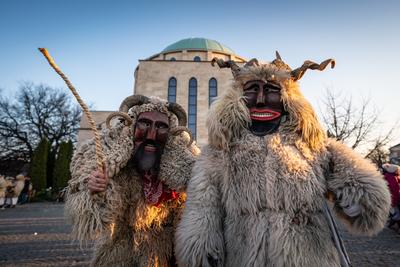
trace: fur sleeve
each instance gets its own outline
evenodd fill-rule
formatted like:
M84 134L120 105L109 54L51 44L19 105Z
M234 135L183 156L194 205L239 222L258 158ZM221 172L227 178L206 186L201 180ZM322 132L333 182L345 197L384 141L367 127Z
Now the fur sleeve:
M170 138L167 143L162 156L160 166L159 179L166 183L169 188L176 190L181 192L185 190L188 182L190 178L192 169L195 161L195 151L197 148L192 144L189 148L187 147L188 141L182 134L175 137Z
M207 155L207 147L194 166L192 177L189 182L187 192L187 199L181 220L176 231L176 258L180 266L191 266L195 267L202 266L223 266L224 260L224 241L222 228L223 212L217 181L223 178L217 173L220 173L215 160Z
M100 232L108 230L110 225L114 220L117 212L120 210L121 196L114 193L118 191L118 184L114 179L122 168L126 165L131 155L133 147L133 142L130 128L119 126L111 130L103 130L101 137L102 145L108 171L109 183L105 192L101 194L97 194L91 195L87 187L87 179L92 171L96 170L97 166L96 161L94 140L93 139L81 145L75 153L71 163L71 179L68 186L67 197L65 209L67 218L71 220L73 228L72 235L81 242L87 240L94 238Z
M350 205L358 204L361 209L360 215L352 218L347 216L342 210L336 201L334 210L339 216L349 227L353 233L368 235L372 235L377 233L383 228L388 216L390 205L390 194L388 190L387 185L381 174L377 171L372 163L358 155L352 150L343 144L333 140L328 140L328 150L330 154L328 185L328 189L334 192L335 196L340 196L342 203L346 203Z

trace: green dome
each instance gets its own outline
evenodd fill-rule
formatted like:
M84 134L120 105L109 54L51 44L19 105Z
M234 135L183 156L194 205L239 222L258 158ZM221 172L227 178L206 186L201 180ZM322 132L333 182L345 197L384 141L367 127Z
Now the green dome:
M228 54L235 54L235 52L226 46L214 40L202 38L186 38L188 39L183 39L168 46L160 53L163 53L176 51L187 50L194 50L213 51L220 52Z

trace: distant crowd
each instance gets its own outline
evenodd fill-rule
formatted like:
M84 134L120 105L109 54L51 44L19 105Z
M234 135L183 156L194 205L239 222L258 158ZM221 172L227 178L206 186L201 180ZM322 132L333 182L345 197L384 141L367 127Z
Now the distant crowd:
M25 174L20 174L15 177L0 175L0 209L10 208L14 208L18 204L23 204L29 202L34 194L34 192L30 177Z

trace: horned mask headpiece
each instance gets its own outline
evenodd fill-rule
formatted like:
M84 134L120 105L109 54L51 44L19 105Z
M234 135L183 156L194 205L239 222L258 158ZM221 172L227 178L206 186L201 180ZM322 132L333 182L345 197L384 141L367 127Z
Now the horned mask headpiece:
M235 81L230 89L225 91L213 104L210 111L211 115L207 119L209 142L212 146L221 149L229 149L229 144L235 139L240 138L243 129L248 129L251 118L250 114L243 96L243 87L245 83L254 80L273 80L279 84L282 88L281 97L287 115L284 123L280 128L282 132L299 134L304 142L314 151L320 150L323 146L325 138L325 131L321 126L315 113L311 105L304 97L298 87L297 81L302 78L307 69L323 71L330 64L333 69L336 62L332 59L325 60L320 65L308 60L303 63L301 67L292 70L282 59L277 51L276 56L272 62L264 64L260 63L257 59L251 59L242 66L231 60L227 61L220 59L214 58L211 63L213 66L217 63L220 68L230 68Z
M120 117L126 126L131 126L133 122L132 118L128 115L128 111L133 107L151 103L151 99L145 96L141 95L133 95L124 99L119 108L119 112L114 112L109 115L106 120L106 124L108 128L111 128L111 120L116 117ZM178 120L178 125L170 129L170 134L174 135L178 135L182 132L186 132L190 135L190 140L188 146L192 144L193 140L192 135L190 131L186 126L187 122L187 118L185 110L179 104L166 102L166 106L169 112L170 112L176 116Z
M293 70L284 62L278 52L276 50L276 59L270 63L274 65L279 69L289 72L290 76L293 81L297 81L301 79L305 72L309 69L314 70L318 70L322 71L331 63L331 68L335 68L335 59L328 59L319 64L313 62L309 60L305 61L302 66ZM235 78L240 75L243 70L249 67L254 66L261 66L257 59L254 58L249 61L242 67L238 66L233 60L225 61L222 59L214 58L211 63L214 66L216 62L220 68L231 68L232 73Z

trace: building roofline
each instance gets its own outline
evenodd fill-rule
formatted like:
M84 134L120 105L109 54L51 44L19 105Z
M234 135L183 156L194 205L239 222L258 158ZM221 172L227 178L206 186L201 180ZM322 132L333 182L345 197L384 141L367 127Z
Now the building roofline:
M157 53L147 58L147 60L151 60L153 58L157 57L161 55L165 55L173 53L185 51L192 52L210 52L218 54L220 54L228 56L232 56L232 55L246 61L244 58L234 53L229 53L217 50L207 49L177 49L179 50L174 50L170 51Z
M175 42L169 45L162 50L161 53L180 50L214 50L224 52L224 53L235 54L235 51L231 48L227 46L216 40L202 37L192 37L188 38L185 38Z
M173 50L163 51L157 54L167 54L179 52L183 51L198 52L211 52L218 53L226 55L237 55L234 53L225 52L223 51L214 49L210 49L194 48L190 48L186 49L177 49Z
M389 150L397 147L400 147L400 143L398 144L393 146L389 148Z
M212 61L201 61L185 60L160 60L142 59L137 60L140 62L165 62L170 63L183 62L187 62L202 63L206 63L211 64ZM235 61L233 62L240 63L245 63L246 61L247 60L243 59L244 62L240 61Z

